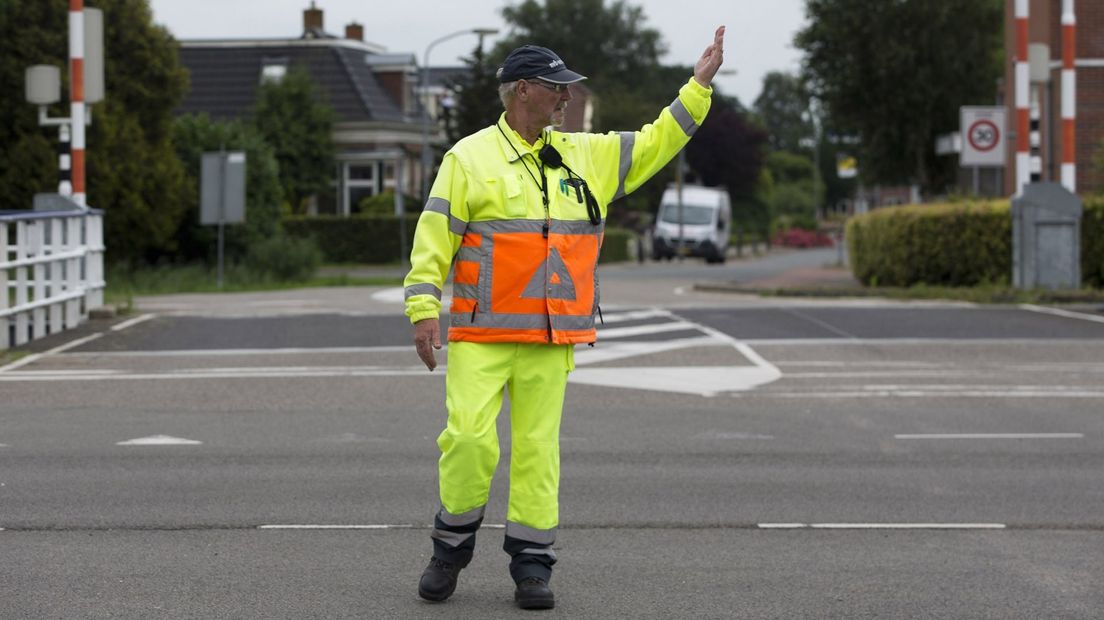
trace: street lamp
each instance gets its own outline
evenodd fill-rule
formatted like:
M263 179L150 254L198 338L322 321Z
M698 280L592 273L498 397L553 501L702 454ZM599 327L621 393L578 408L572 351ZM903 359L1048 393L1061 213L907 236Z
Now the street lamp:
M498 34L498 30L491 28L469 28L452 33L432 41L427 47L424 53L421 84L422 100L422 142L421 165L422 169L421 190L423 202L428 200L429 186L429 171L432 163L430 151L428 97L429 69L429 58L431 50L438 44L450 39L467 34L474 34L479 36L482 43L482 36Z

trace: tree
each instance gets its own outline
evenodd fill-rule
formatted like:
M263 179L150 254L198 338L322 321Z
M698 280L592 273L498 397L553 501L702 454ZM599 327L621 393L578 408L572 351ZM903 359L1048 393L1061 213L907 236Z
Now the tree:
M187 74L178 61L176 45L168 31L154 23L146 0L97 0L96 6L105 12L105 101L94 105L87 141L87 191L89 205L106 210L105 237L108 258L111 262L145 260L176 250L174 237L186 207L183 169L173 153L170 138L173 108L181 101L187 85ZM0 90L9 96L0 98L0 171L0 193L5 199L4 208L29 208L34 193L56 191L58 177L56 153L56 129L38 126L36 109L22 100L25 67L36 64L50 64L62 67L63 80L68 81L68 3L64 0L0 0ZM68 116L68 105L51 105L50 116Z
M489 61L483 49L482 38L470 57L462 59L469 72L446 85L456 93L456 105L449 113L446 126L449 142L454 143L460 139L492 124L498 119L502 108L497 96L498 81L495 75L498 65Z
M307 199L330 188L334 166L334 146L332 135L335 114L333 108L324 100L307 72L302 67L293 67L281 80L265 82L258 90L258 98L253 114L253 123L265 141L272 147L279 166L280 181L284 196L293 213L305 213Z
M936 135L956 129L960 105L991 101L995 82L1001 72L1003 0L980 0L969 2L942 0L807 0L808 25L796 35L795 45L805 52L804 67L811 94L824 103L832 122L844 131L854 131L861 137L860 164L865 179L886 183L915 181L928 191L938 191L953 178L953 161L936 157L933 146Z
M280 229L279 223L282 198L278 164L273 149L266 143L253 126L240 120L221 122L212 121L205 115L186 115L176 119L173 129L173 141L178 159L184 163L187 179L187 213L179 235L180 251L178 257L185 261L200 259L212 263L216 246L215 227L199 225L199 192L201 156L205 152L214 152L224 148L228 151L243 151L246 156L246 216L244 225L227 226L225 234L226 254L231 261L244 257L250 245L276 236Z
M702 125L686 148L687 163L699 174L704 185L726 187L733 200L734 208L734 221L750 229L756 229L765 233L770 223L769 205L756 197L762 180L763 153L768 137L764 131L750 122L745 114L738 111L732 103L723 98L715 97L709 113Z
M809 109L809 98L799 78L793 74L782 72L770 72L764 78L761 92L753 104L756 115L767 131L771 149L795 152L800 152L806 148L803 142L814 135L814 129L806 115Z

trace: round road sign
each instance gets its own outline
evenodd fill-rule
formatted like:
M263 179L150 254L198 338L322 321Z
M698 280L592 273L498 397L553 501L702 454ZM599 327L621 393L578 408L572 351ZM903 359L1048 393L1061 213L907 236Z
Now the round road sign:
M991 121L982 119L975 122L970 126L967 133L967 137L971 146L979 152L988 152L995 148L1000 142L1000 131L996 125Z

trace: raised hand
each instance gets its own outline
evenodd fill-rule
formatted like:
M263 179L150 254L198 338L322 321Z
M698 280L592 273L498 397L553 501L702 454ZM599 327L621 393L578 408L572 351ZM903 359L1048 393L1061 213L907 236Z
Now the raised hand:
M713 43L707 47L695 65L694 74L694 78L698 83L704 87L709 87L713 79L723 62L723 49L725 26L721 25L716 31Z

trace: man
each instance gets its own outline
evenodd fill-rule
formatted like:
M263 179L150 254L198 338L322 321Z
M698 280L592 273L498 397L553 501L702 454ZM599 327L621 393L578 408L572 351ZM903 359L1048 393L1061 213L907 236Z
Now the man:
M407 314L413 324L416 351L431 372L436 366L435 349L441 349L439 319L442 287L451 266L454 270L446 383L447 427L438 438L441 507L434 520L432 558L418 585L421 598L442 602L454 592L460 570L470 562L500 453L495 423L506 387L510 393L512 438L509 499L504 549L509 555L517 605L526 609L553 608L554 596L548 585L556 556L552 549L558 524L559 430L567 376L573 368L574 344L595 342L594 316L598 311L597 262L608 203L636 189L674 157L704 120L710 106L710 84L723 60L723 25L673 102L655 121L636 132L568 135L548 128L563 125L565 107L572 98L568 85L586 78L570 70L551 49L526 45L511 52L498 73L504 112L496 124L461 140L446 154L417 227L405 289Z

